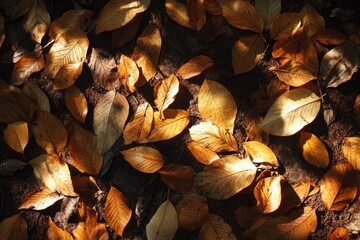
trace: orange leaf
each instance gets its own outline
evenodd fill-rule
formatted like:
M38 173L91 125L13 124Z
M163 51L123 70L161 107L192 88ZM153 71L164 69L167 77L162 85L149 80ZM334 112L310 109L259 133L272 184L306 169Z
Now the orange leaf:
M48 217L48 221L49 227L47 231L47 236L49 240L56 240L60 239L65 240L73 240L73 238L70 233L60 228L52 221L51 217Z
M173 73L172 75L167 78L158 81L154 88L154 102L159 111L161 120L164 120L165 118L163 111L168 108L169 105L174 101L177 94L179 90L179 82L177 78Z
M23 57L18 61L15 64L12 74L11 79L11 83L14 85L21 85L26 79L30 77L30 75L41 70L45 65L45 61L43 55L41 51L37 52L29 52L25 53Z
M65 91L65 97L66 105L71 113L75 118L77 120L85 124L85 120L88 112L88 107L86 99L83 93L74 85L70 87Z
M19 121L8 125L3 134L4 134L4 138L6 143L14 150L18 152L23 154L26 146L29 140L28 127L27 123L23 121Z
M327 240L348 240L350 239L349 234L350 234L348 230L344 228L340 227L338 227L333 229L328 233L327 238Z
M360 191L360 137L345 137L343 141L343 143L342 150L345 157L354 168L357 174L358 182L358 191Z
M193 184L195 175L195 172L193 168L189 166L180 165L174 164L165 164L158 172L160 173L160 177L161 181L171 188L181 193L186 193L191 191L192 189Z
M196 30L200 30L202 28L206 21L206 12L202 4L203 4L203 0L187 0L187 6L189 21L192 28Z
M193 25L190 22L188 10L187 6L181 2L180 2L177 0L166 0L165 4L166 10L166 12L169 17L180 25L187 28L192 29L193 29Z
M135 86L139 78L139 70L135 62L130 58L122 54L120 60L120 62L117 68L119 75L120 78L123 84L130 93L134 92L136 88Z
M323 30L315 33L311 38L323 44L328 45L340 45L344 43L344 42L349 39L342 33L333 29L327 28Z
M306 132L301 132L299 141L299 145L301 149L303 157L304 157L305 161L312 165L317 167L320 168L326 168L329 164L329 156L326 148L324 144L313 134Z
M20 213L12 216L3 220L0 224L0 239L8 239L25 240L28 238L27 233L27 224L25 220Z
M25 31L31 34L31 38L36 42L40 44L43 37L47 31L49 27L51 19L43 0L34 0L32 8L30 10L25 16L23 24Z
M187 143L187 146L190 151L195 159L201 163L206 165L210 165L213 162L219 159L219 156L213 151L201 145L199 142L193 141L194 142Z
M189 79L200 74L206 69L212 66L213 64L213 60L208 57L204 55L199 55L192 58L187 62L181 66L177 72L178 75L183 79Z
M260 212L264 214L273 212L278 209L281 203L281 186L280 182L281 180L281 176L276 176L278 177L271 177L263 179L257 184L254 190L254 195L257 201L257 207Z
M146 173L153 173L157 171L162 167L164 163L164 159L159 151L153 148L144 146L140 146L132 148L119 152L125 157L123 158L133 167L137 170Z
M59 89L59 90L68 88L69 87L74 84L74 83L78 77L81 73L82 72L83 64L82 62L71 62L62 66L59 70L54 77L54 89Z
M105 224L104 224L97 222L97 217L98 219L97 213L92 209L88 207L86 209L86 221L84 222L79 222L78 226L74 229L73 234L74 235L76 239L83 239L85 240L89 239L105 240L109 239L108 233Z
M301 9L300 14L301 14L303 18L302 20L304 28L304 32L310 37L316 33L325 29L325 21L323 17L317 12L315 8L314 8L309 4L305 4L303 8Z
M246 142L243 142L243 145L251 160L255 163L266 163L270 164L274 166L279 166L278 160L273 152L269 147L262 143L257 141L250 141Z
M301 25L302 16L298 13L294 12L284 12L277 16L274 20L270 26L270 35L271 39L276 40L284 39L289 37L295 34L300 27Z
M228 223L226 223L224 219L214 214L208 214L208 219L201 228L200 231L198 238L199 239L203 240L208 239L221 239L232 240L236 240L236 236L235 236L231 227Z
M42 189L42 190L31 195L26 197L26 198L18 209L19 209L42 210L47 208L52 205L56 202L64 198L64 196L47 188Z
M264 143L264 144L268 144L269 142L269 134L261 129L256 125L260 124L263 120L263 118L259 115L253 110L246 115L244 122L246 134L249 140L252 140Z

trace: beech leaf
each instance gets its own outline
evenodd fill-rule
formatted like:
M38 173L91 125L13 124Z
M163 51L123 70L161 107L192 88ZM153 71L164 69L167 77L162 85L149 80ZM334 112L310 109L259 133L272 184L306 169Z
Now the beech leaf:
M30 98L36 102L40 110L50 112L50 103L48 98L46 94L36 85L32 83L28 82L27 82L22 89L22 93Z
M330 28L327 28L323 30L315 33L311 38L325 45L340 45L344 43L344 42L349 39L342 33Z
M47 238L50 240L55 240L59 239L66 240L73 240L73 238L69 232L60 228L52 221L51 217L48 217L48 221L49 227L47 231Z
M4 131L4 138L6 143L14 150L18 152L23 154L29 139L28 127L27 123L23 121L19 121L8 125Z
M181 66L177 72L177 76L178 75L183 79L189 79L196 76L200 74L206 69L212 66L213 64L213 60L208 57L204 55L199 55L192 58L187 62Z
M0 14L0 48L1 48L3 41L4 43L5 35L5 22L4 18L2 14Z
M33 5L29 12L25 15L23 26L26 32L28 32L31 34L31 38L36 42L40 44L43 37L49 28L51 19L43 0L34 0Z
M29 52L25 53L23 57L18 61L16 62L12 73L11 80L11 84L16 85L21 85L26 79L30 77L30 75L41 70L45 65L45 61L43 55L41 51L37 52Z
M85 121L88 111L88 106L87 101L84 95L81 91L79 91L81 90L74 85L70 87L65 91L65 99L66 105L69 110L74 117L74 118L80 122L85 123Z
M86 207L86 217L85 222L79 222L78 226L73 230L73 234L76 239L90 239L105 240L109 239L109 237L105 224L101 223L100 224L97 220L98 217L96 211L88 207Z
M42 210L47 208L52 205L56 202L64 198L64 196L47 188L42 189L42 190L31 195L26 198L18 209L19 209Z
M297 32L301 25L302 21L302 17L299 13L293 12L284 12L279 15L275 18L270 26L270 35L271 39L278 40L287 38L293 35Z
M360 94L358 94L354 102L353 109L354 115L357 122L358 127L360 127Z
M190 21L189 16L188 9L186 5L181 2L177 0L166 0L165 4L166 12L169 17L180 25L187 28L191 29L195 29L194 28Z
M305 4L303 8L301 9L300 13L303 17L302 22L303 22L304 30L309 37L310 37L315 34L315 33L325 29L325 21L323 17L317 12L315 8L314 8L309 4Z
M313 134L306 132L301 132L299 141L299 145L301 149L301 152L305 160L305 161L314 166L320 168L326 168L329 164L329 156L326 148L324 144Z
M161 181L171 188L178 192L183 193L191 192L192 191L193 181L194 183L195 172L193 168L189 166L180 165L174 164L166 164L157 172L159 172Z
M281 192L281 186L280 182L281 180L281 176L275 176L277 177L273 177L265 178L259 181L256 186L254 190L254 195L257 201L257 207L260 212L264 214L269 213L271 213L277 210L280 206L282 197Z
M269 144L269 134L257 126L263 121L263 118L258 114L254 111L250 111L246 116L244 120L244 126L248 139L251 140L261 142L265 144Z
M137 170L146 173L153 173L157 171L162 167L164 163L164 159L159 151L153 148L144 146L139 146L137 147L136 147L121 151L121 153L124 157L125 160L130 163L130 165L136 169Z
M333 229L328 233L327 238L327 240L336 240L340 239L347 240L351 239L349 237L350 232L346 229L342 227L338 227Z
M189 21L192 28L199 31L204 25L206 21L206 11L203 5L203 0L188 0L187 2L187 6Z
M69 62L71 63L67 63L61 67L54 77L54 88L59 90L68 88L69 87L74 84L74 83L82 71L83 63L81 62Z
M19 213L7 218L6 218L0 222L0 239L8 239L25 240L28 238L27 233L27 223L21 214Z
M281 9L281 0L256 0L255 2L255 6L258 11L262 17L264 21L264 28L267 29L268 29L271 23L278 14L279 16Z
M247 141L249 142L244 142L242 143L251 160L255 163L266 163L270 164L274 166L279 166L278 160L273 152L269 147L262 143L257 141Z
M169 105L175 100L175 96L176 96L179 90L179 82L177 78L173 73L172 75L167 78L158 81L154 88L154 102L159 111L161 120L162 119L163 121L165 118L163 111L168 108Z
M199 142L194 141L189 143L188 142L187 146L194 158L201 163L206 165L210 165L213 162L219 159L219 156L213 151L201 145Z
M120 62L117 68L119 75L120 78L123 84L130 93L134 92L136 88L136 84L139 78L139 70L136 63L130 58L124 55L121 55Z
M343 141L342 151L345 157L352 166L353 166L357 173L358 183L358 191L360 191L359 186L360 188L360 137L345 137Z
M217 215L213 214L209 214L207 220L203 225L200 230L200 232L198 238L199 239L203 240L208 239L220 239L235 240L237 239L233 232L233 231L231 227L228 223L227 224L223 218Z

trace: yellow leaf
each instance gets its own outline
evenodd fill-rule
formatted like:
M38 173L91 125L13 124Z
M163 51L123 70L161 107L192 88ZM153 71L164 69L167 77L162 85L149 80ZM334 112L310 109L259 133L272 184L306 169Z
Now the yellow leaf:
M276 100L271 107L267 113L265 117L263 122L258 125L259 127L273 135L280 136L286 136L293 135L306 125L312 122L316 117L320 109L320 98L315 94L309 90L304 88L297 88L285 93L278 98Z
M67 88L74 84L74 83L82 71L83 63L81 62L70 62L62 66L56 74L54 78L54 89L62 90Z
M180 25L187 28L191 29L195 29L194 28L190 22L187 6L181 2L180 2L177 0L166 0L165 4L166 10L166 12L169 17Z
M176 96L179 90L179 82L177 78L173 73L172 75L167 78L158 81L154 88L154 102L159 111L161 120L165 120L165 116L163 115L163 111L168 108L169 105L175 100L175 96Z
M127 1L111 0L106 3L103 9L102 9L96 22L96 28L95 33L97 34L106 31L111 31L121 27L125 25L133 19L137 14L145 11L148 7L151 1L149 0L133 0Z
M153 173L157 171L162 167L164 163L164 159L159 151L153 148L144 146L140 146L132 148L119 152L124 156L125 160L130 163L130 165L136 169L137 170L146 173Z
M240 38L234 45L232 49L232 62L235 74L241 74L249 71L253 69L257 64L260 60L265 49L265 44L263 38L260 34L255 35L247 35Z
M36 85L32 83L28 82L27 82L22 89L22 93L30 98L36 102L40 110L50 112L50 103L48 98L46 94Z
M219 156L213 151L202 146L199 142L193 141L194 142L187 143L187 146L190 151L195 159L201 163L207 165L208 165L215 161L219 159Z
M314 166L320 168L326 168L329 164L329 156L326 148L324 144L313 134L306 132L301 132L299 142L299 146L300 146L302 153L303 158L304 157L305 161Z
M49 227L47 231L47 236L49 240L73 240L73 238L70 233L65 230L64 230L60 228L52 221L51 217L48 217L48 221Z
M346 229L342 227L336 227L338 228L334 228L328 233L327 238L327 240L339 240L339 239L343 240L347 240L351 239L349 237L350 232Z
M325 21L323 17L309 4L305 4L303 8L301 9L300 14L301 14L303 18L302 20L304 28L305 33L310 37L315 34L315 33L325 29Z
M342 151L345 157L354 168L355 169L357 173L358 185L358 191L360 191L360 143L360 138L358 137L345 137L343 141Z
M0 48L1 48L3 41L4 43L5 35L5 22L4 18L2 14L0 14Z
M240 29L249 30L253 31L257 33L261 33L263 29L264 23L262 17L256 9L254 5L247 1L241 0L220 0L219 3L222 9L223 15L228 23Z
M24 240L28 239L27 230L27 224L25 220L20 213L12 216L3 220L0 224L0 239L9 239Z
M86 33L80 31L74 30L70 30L63 33L56 41L52 46L47 56L46 65L44 71L45 76L52 78L54 78L61 68L66 65L70 63L77 64L85 60L87 51L89 44L89 42L86 36Z
M178 192L183 193L191 192L192 191L193 181L194 183L195 172L193 168L189 166L180 165L174 164L166 164L157 172L159 172L161 181L171 188Z
M293 35L297 32L301 25L302 21L302 17L299 13L293 12L284 12L277 16L274 20L270 26L270 35L271 39L276 40L284 39L289 37Z
M139 78L139 70L135 62L130 58L122 54L120 60L120 62L117 68L119 75L120 78L123 84L130 93L132 93L136 90L135 86Z
M220 128L213 124L209 122L202 122L193 126L189 129L191 138L202 146L215 152L224 152L228 151L229 152L238 150L238 145L236 140L229 132L222 128Z
M189 79L200 74L206 69L212 66L213 64L213 60L208 57L204 55L199 55L192 58L187 62L181 66L177 72L177 76L178 75L183 79Z
M103 153L110 149L110 148L121 135L123 132L124 126L129 113L129 105L126 98L122 95L118 93L114 90L112 90L103 95L95 107L94 112L94 116L93 123L94 131L98 141L98 148L102 154Z
M43 37L49 28L51 19L43 0L34 0L33 6L32 7L29 12L25 15L23 26L26 32L30 33L32 38L35 42L40 43Z
M172 203L168 200L161 204L149 222L146 227L146 231L147 239L152 240L169 239L173 239L178 228L178 219L176 210Z
M81 121L79 122L85 123L85 121L88 111L88 106L87 101L83 93L74 85L70 87L65 91L65 99L66 105L69 110L76 120Z
M23 154L26 146L29 140L28 127L27 123L23 121L19 121L8 125L4 131L4 138L6 143L14 150L18 152Z
M52 205L56 202L64 198L64 196L47 188L42 189L42 190L31 195L26 197L26 198L18 209L19 209L42 210L47 208Z
M69 169L66 163L61 160L57 155L53 154L51 155L43 154L31 160L28 164L33 167L36 178L43 182L47 188L48 188L52 191L55 191L64 195L69 196L78 196L74 191L72 183Z
M269 142L269 134L257 126L257 124L260 124L263 120L264 119L253 110L246 115L244 122L246 134L249 140L257 141L266 144L270 143Z
M130 120L125 127L123 134L124 134L124 142L125 144L129 144L133 142L140 142L146 139L148 136L150 132L153 120L153 109L149 103L147 102L146 102L140 105L139 105L136 111Z
M105 240L109 239L108 233L105 224L104 224L97 222L97 216L96 212L92 209L88 207L86 209L86 217L85 222L79 222L78 226L74 229L73 234L74 235L76 239L89 240L93 239L100 240Z
M12 73L11 80L11 84L16 85L21 85L26 79L30 77L30 75L41 70L45 65L45 61L43 55L41 51L37 52L29 52L25 53L23 57L18 61L16 62Z
M254 190L254 195L257 201L257 207L260 212L264 214L269 213L276 211L279 207L281 203L282 196L281 195L281 186L280 182L281 180L281 176L277 176L275 177L271 177L263 179L259 181Z
M270 25L276 16L280 14L281 8L281 0L256 0L255 2L255 6L258 11L262 17L264 21L264 28L267 29L268 29Z
M256 168L254 164L248 159L241 159L233 155L228 155L214 162L210 165L204 167L204 171L197 174L195 178L194 185L194 189L201 194L214 199L226 199L236 194L251 184L255 178L256 172Z
M37 111L36 115L36 119L32 126L33 135L37 144L45 150L48 154L55 153L60 153L64 148L66 144L67 140L67 134L66 130L59 119L55 116L48 112L42 111Z
M209 80L205 80L202 85L199 92L198 101L198 106L201 117L206 120L211 122L221 128L227 129L232 135L234 126L234 122L236 117L237 109L236 103L233 97L230 93L224 86L217 82Z
M208 219L201 228L200 231L198 238L199 240L216 239L236 240L236 236L235 236L231 227L228 223L226 223L224 219L214 214L208 214Z
M344 209L355 197L357 192L357 182L353 180L356 179L356 172L350 163L344 162L332 166L328 172L323 176L320 182L320 189L322 200L327 209L335 211L340 211Z
M138 142L155 142L160 141L167 140L176 136L182 132L188 124L190 120L190 114L184 110L178 109L166 109L164 112L165 120L161 120L159 112L154 112L154 116L153 125L150 133L148 137L143 141Z
M130 220L132 214L132 210L128 206L126 197L118 190L114 187L111 187L108 195L106 199L105 210L106 218L109 225L118 235L122 236L123 234L124 229Z
M262 143L257 141L247 141L249 142L244 142L242 143L251 160L255 163L266 163L270 164L274 166L279 166L278 160L273 152L269 147Z

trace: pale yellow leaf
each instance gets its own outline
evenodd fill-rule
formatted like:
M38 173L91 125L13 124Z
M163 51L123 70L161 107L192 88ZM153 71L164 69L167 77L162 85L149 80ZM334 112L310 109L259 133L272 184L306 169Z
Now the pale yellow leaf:
M117 68L119 75L120 78L123 84L130 93L133 93L136 89L136 84L139 78L139 70L135 62L130 58L125 55L122 54L120 60L119 64Z
M255 2L255 6L258 11L262 17L264 21L264 28L267 29L268 29L270 25L276 16L280 14L281 8L281 0L256 0Z
M32 38L35 42L40 43L43 37L49 28L51 19L43 0L34 0L33 5L29 12L25 15L23 26L26 32L30 33Z
M70 87L65 91L65 99L66 105L69 110L74 117L74 118L80 122L85 123L85 121L88 111L88 106L87 101L84 95L81 91L79 91L81 90L74 85Z
M253 110L246 115L246 116L244 120L244 126L248 139L251 140L261 142L265 144L269 144L269 134L257 126L259 124L263 121L263 118L257 113Z
M183 79L189 79L200 74L206 69L212 66L213 64L213 60L208 57L204 55L199 55L192 58L187 62L181 66L177 72L178 75Z
M159 111L161 120L165 120L165 116L163 115L163 111L168 108L169 105L175 100L175 96L176 96L179 90L179 82L177 78L173 73L172 75L167 78L158 81L154 88L154 102Z
M82 72L83 64L82 62L69 62L71 63L67 63L61 67L54 77L54 89L62 90L67 88L74 84L74 83L78 77L81 73Z
M195 29L194 28L190 22L189 16L188 14L188 10L187 6L183 3L177 0L166 0L165 4L166 12L169 17L180 25L187 28L191 29Z
M316 167L325 169L329 164L329 155L327 150L324 144L313 134L306 132L301 132L299 140L299 145L301 149L302 156L304 157L305 161L312 165Z
M305 4L303 8L301 9L300 14L303 16L302 23L304 27L304 30L309 37L310 37L315 34L315 33L325 29L325 21L323 17L317 12L315 8L314 8L309 4Z
M195 171L192 167L183 165L173 164L166 164L157 172L159 172L161 181L171 188L178 192L183 193L191 192L194 180L195 175Z
M277 176L275 177L271 177L263 179L259 181L254 190L254 195L257 201L257 207L260 212L264 214L269 213L271 213L277 210L280 206L282 197L281 192L281 186L280 182L281 180L281 176Z
M130 165L134 167L137 170L146 173L153 173L157 171L162 167L164 163L164 159L159 151L153 148L144 146L140 146L132 148L119 152L124 156L125 160L130 163Z
M217 215L213 214L209 214L207 221L204 224L201 228L200 231L198 238L200 240L218 240L216 239L236 240L236 236L235 236L231 227L223 218Z
M195 159L201 163L207 165L208 165L215 161L219 159L219 156L213 151L201 145L199 142L193 141L194 142L187 143L187 146L190 151Z
M25 220L21 214L19 213L5 219L1 222L0 223L0 239L8 240L9 239L24 240L28 239L27 230L27 224Z
M30 75L41 70L45 65L45 61L43 55L41 51L37 52L32 52L32 51L24 54L24 55L20 60L16 62L12 73L11 80L11 84L16 85L21 85L26 79L30 77Z
M19 209L42 210L47 208L54 204L56 202L62 199L63 199L64 196L47 188L42 189L42 190L31 195L26 197L26 198L23 202L18 209Z
M255 163L266 163L270 164L274 166L279 166L278 160L273 152L269 147L262 143L257 141L247 141L249 142L244 142L242 143L251 160Z
M28 126L26 122L22 121L20 121L9 124L4 131L4 138L6 143L14 150L20 153L24 153L24 150L27 144L29 139Z
M30 98L36 102L40 110L50 112L50 103L48 98L46 94L36 85L32 83L28 82L27 82L22 89L22 93Z
M284 12L277 16L273 21L270 27L270 35L271 39L276 40L284 39L294 35L301 26L302 21L302 17L301 14L294 12Z
M47 238L50 240L73 240L73 238L70 233L65 230L64 230L60 228L52 221L51 217L48 217L48 221L49 227L47 231Z

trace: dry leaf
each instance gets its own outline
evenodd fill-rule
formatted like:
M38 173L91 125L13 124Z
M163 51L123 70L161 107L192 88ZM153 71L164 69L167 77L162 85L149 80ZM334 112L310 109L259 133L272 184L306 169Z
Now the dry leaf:
M301 182L296 183L293 187L301 202L303 202L310 194L311 183L309 182L299 181Z
M199 92L198 100L198 104L199 112L202 118L215 124L219 127L226 129L232 134L234 126L234 122L236 117L237 109L236 103L233 97L230 93L224 86L217 82L209 80L205 80L202 85Z
M43 0L34 0L33 5L29 12L25 15L23 26L24 30L29 33L31 34L31 38L36 42L40 44L43 37L49 28L51 19Z
M219 159L219 156L213 151L201 145L199 142L193 141L194 142L187 143L187 146L194 158L201 163L206 165L210 165L213 162Z
M107 221L109 225L118 235L122 236L124 230L126 226L130 220L132 214L132 210L131 209L127 204L127 200L125 196L118 190L114 187L111 187L107 197L106 200L105 209L105 213Z
M241 0L220 0L219 5L221 6L223 15L228 23L240 29L253 31L257 33L261 33L263 29L264 23L262 17L256 9L254 5L247 1Z
M358 127L360 127L360 94L358 94L354 102L353 109L355 119L357 123Z
M256 0L255 2L255 6L258 11L262 17L264 21L264 28L267 29L271 26L270 25L276 16L280 14L281 8L281 0Z
M122 46L127 43L131 41L136 35L139 29L142 18L142 14L137 14L130 22L123 26L119 28L112 31L112 43L111 45L113 49Z
M183 79L189 79L196 76L200 74L206 69L212 66L213 64L213 60L208 57L204 55L199 55L192 58L187 62L181 66L177 72L177 76L178 75Z
M349 234L350 236L350 232L346 229L342 227L338 227L333 229L328 233L327 238L327 240L348 240L350 239Z
M119 79L116 68L117 68L116 63L114 59L110 54L105 51L100 49L92 48L92 51L89 63L89 67L96 86L109 90L114 89L118 85Z
M93 201L95 197L95 195L100 189L97 185L94 178L90 176L90 177L82 175L71 176L73 184L73 185L75 192L79 194L79 203L82 202L86 205L89 206L93 204Z
M203 27L199 32L198 35L198 39L201 44L207 44L211 43L217 38L223 34L228 30L228 26L226 23L225 19L221 16L209 16ZM220 10L220 15L221 13L221 8Z
M293 12L284 12L277 16L273 21L270 27L270 35L271 39L276 40L284 39L289 37L293 35L297 32L301 25L302 21L302 17L299 13Z
M246 194L253 192L255 187L256 187L257 183L261 181L262 179L267 178L272 176L271 170L269 169L265 169L267 170L262 171L250 185L239 192L239 194L243 195ZM256 211L259 213L257 210Z
M180 2L177 0L166 0L165 4L166 12L169 17L180 25L187 28L192 29L193 29L193 25L190 22L188 10L187 6L181 2Z
M199 240L216 239L236 240L236 236L235 236L231 227L228 223L226 223L224 219L217 215L213 214L209 214L207 220L201 228L200 231L198 238Z
M119 74L120 80L121 78L122 83L130 93L132 93L136 90L135 86L139 78L139 70L135 62L130 58L122 54L120 60L120 62L117 68Z
M16 62L12 73L11 80L11 84L16 85L21 85L26 79L30 77L30 75L41 70L45 65L45 61L43 55L41 51L37 52L36 52L30 51L32 52L26 52L22 58L20 60Z
M192 167L188 166L173 164L166 164L157 172L159 172L161 181L171 188L178 192L183 193L191 192L194 180L194 178L196 173Z
M74 117L74 118L80 122L85 123L85 121L88 111L88 106L87 101L84 95L80 90L79 88L74 85L70 87L65 91L65 99L66 105L69 110Z
M25 240L28 238L27 231L27 224L25 220L21 214L19 213L5 219L1 222L0 223L0 239L8 239Z
M263 120L263 118L253 110L251 110L246 116L244 120L244 126L248 139L251 140L261 142L265 144L269 144L269 134L261 129L256 125L260 124Z
M65 89L73 85L76 80L81 73L82 72L83 64L82 62L71 62L62 66L56 74L54 78L54 89L56 89L60 90Z
M48 221L49 227L47 231L47 238L50 240L73 240L73 238L70 233L65 230L64 230L60 228L52 221L51 217L48 217Z
M1 161L0 162L0 175L3 176L10 176L14 175L16 171L24 168L27 164L21 160L9 158Z
M178 218L179 228L184 229L188 231L194 231L198 229L207 221L209 214L208 204L206 198L195 193L190 193L188 194L184 194L183 198L179 201L176 207L178 214Z
M207 12L212 15L222 15L222 10L217 0L203 0L203 5Z
M316 33L325 29L325 21L323 17L317 12L315 8L314 8L309 4L305 4L305 6L301 9L300 14L302 15L303 19L302 18L302 23L304 27L304 32L310 37Z
M165 120L161 120L159 112L154 112L154 116L152 128L150 133L146 140L138 141L142 143L145 142L155 142L160 141L167 140L176 136L182 132L188 124L190 120L190 116L188 112L184 110L178 109L166 109L164 112Z
M139 87L143 85L153 77L156 73L162 42L161 36L159 30L155 24L149 24L142 33L138 39L133 53L132 58L137 64L139 68L141 73L141 77L145 78L146 81L139 83Z
M254 195L257 201L257 207L260 212L264 214L269 213L271 213L277 210L280 206L282 198L281 191L281 186L280 182L281 180L281 176L277 176L275 177L271 177L263 179L259 181L254 190Z
M139 142L145 140L148 136L150 132L153 120L153 109L149 103L145 102L139 106L130 120L126 125L123 133L124 135L124 144L129 144L133 142Z
M169 105L175 100L175 96L176 96L179 90L179 82L177 78L173 73L172 75L167 78L158 81L154 88L154 102L159 111L161 120L165 120L165 116L163 115L163 111L168 108Z
M285 179L281 179L280 185L281 187L281 201L280 205L277 209L277 210L272 213L271 216L276 216L274 217L280 216L285 214L294 208L300 205L305 198L307 196L303 196L304 194L308 194L309 190L309 184L305 186L303 185L299 185L298 189L299 195L293 186L288 183ZM306 190L306 186L308 187ZM302 199L299 198L304 198Z
M163 166L164 162L164 160L161 153L157 150L153 148L144 146L137 146L139 147L135 147L125 150L119 152L124 156L124 159L133 167L137 170L146 173L153 173L157 171Z
M205 9L203 5L203 0L187 0L187 6L189 21L192 28L199 31L202 28L206 21L206 13Z
M137 14L145 11L148 7L151 1L149 0L137 0L125 1L111 0L106 3L103 9L102 9L96 22L96 28L95 33L97 34L106 31L111 31L115 29L119 28L125 25L133 19Z
M255 178L256 172L256 168L254 164L248 159L241 159L233 155L228 155L214 162L210 165L204 167L204 171L197 174L194 181L194 189L201 194L214 199L226 199L234 195L251 184Z
M110 148L121 135L123 131L129 112L129 105L126 98L122 95L118 93L114 90L112 90L103 95L95 107L94 112L93 127L98 140L98 148L102 154L103 153L110 149Z
M18 152L23 154L29 139L28 126L26 122L22 121L20 121L9 124L3 132L5 141L12 149Z
M270 164L274 166L279 166L278 160L273 152L269 147L262 143L257 141L247 141L249 142L244 142L242 143L245 149L251 160L255 163L266 163Z
M64 198L64 196L47 188L45 188L40 191L30 195L31 196L27 196L18 209L42 210L47 208L52 205L56 202Z
M64 195L69 196L78 196L74 191L70 175L69 169L66 163L61 160L58 156L54 154L50 155L46 154L43 154L31 160L28 164L33 167L36 178L43 182L47 188L48 188L52 191L55 191Z
M327 209L335 211L340 211L344 209L355 197L357 192L357 182L353 180L356 179L356 172L350 163L344 162L332 166L328 172L323 176L320 182L320 189L322 200Z
M311 186L308 196L310 196L314 195L320 191L320 187L314 182L310 182L310 188Z
M220 128L213 124L209 122L202 122L193 126L189 129L191 138L202 146L215 152L230 152L238 150L238 145L236 140L226 129Z
M235 74L241 74L249 71L253 69L258 63L261 59L265 48L265 44L263 38L260 34L255 35L247 35L240 38L234 45L232 49L232 63Z
M50 103L48 98L46 94L36 85L32 83L28 82L27 82L22 89L22 93L30 98L36 102L40 110L50 112Z
M329 156L326 148L324 144L313 134L306 132L301 132L299 140L299 145L301 149L302 156L303 156L306 162L316 167L325 169L329 164Z
M88 207L86 209L86 221L84 222L79 222L78 226L74 229L73 234L74 235L76 239L90 240L92 239L101 240L105 240L109 239L109 237L105 224L97 222L97 217L98 219L97 213L92 209Z
M5 21L3 16L0 12L0 48L1 48L3 41L4 43L5 35Z
M147 239L151 240L160 239L173 239L178 228L178 219L176 210L172 203L168 200L161 204L153 216L150 221L146 226L146 233Z
M358 137L345 137L343 141L343 143L342 150L345 157L348 161L354 168L357 174L358 184L358 191L360 191L360 143L360 138Z
M304 88L297 88L285 93L278 98L273 104L266 115L263 122L257 125L262 129L268 132L273 135L280 136L286 136L293 135L301 129L306 125L312 122L316 117L320 109L321 102L319 97L315 94L309 90Z
M333 29L327 28L323 30L315 33L311 38L325 45L340 45L344 43L344 42L348 40L348 38L342 33Z
M1 1L0 4L1 11L7 21L15 20L15 19L20 17L26 14L31 8L33 4L33 0L29 0L31 1L15 1L17 2L11 1Z

